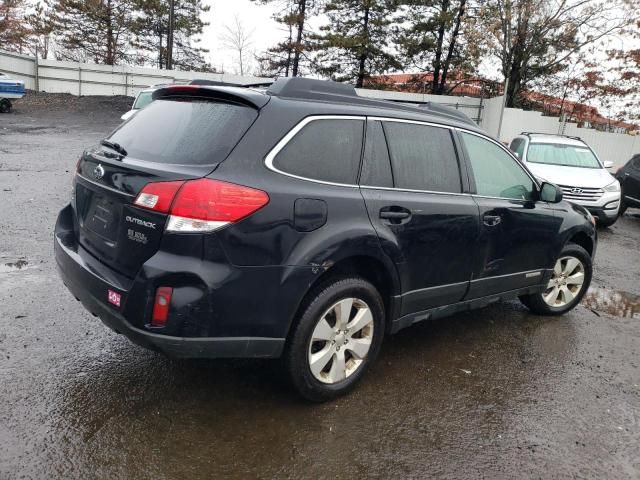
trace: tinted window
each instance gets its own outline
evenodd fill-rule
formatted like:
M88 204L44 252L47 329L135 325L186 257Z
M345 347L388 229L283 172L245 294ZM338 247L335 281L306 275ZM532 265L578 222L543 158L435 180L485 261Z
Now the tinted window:
M445 192L461 192L459 168L451 134L448 129L416 124L393 122L384 122L384 128L389 149L394 179L396 187L401 188Z
M640 170L640 156L635 156L637 157L633 157L630 163L632 168L639 170Z
M112 142L118 143L127 151L129 156L137 159L155 162L179 164L197 164L204 165L218 163L224 160L258 115L257 111L248 107L189 98L154 101L117 129L108 139Z
M472 134L461 133L470 160L476 185L477 193L484 196L530 200L534 198L533 193L536 189L535 184L515 159L497 145L490 141Z
M361 185L384 187L393 187L393 179L387 145L381 123L376 121L368 122L365 145L363 164L360 180Z
M359 169L362 146L364 122L360 120L343 120L330 119L312 121L293 137L277 155L274 161L274 166L284 172L307 178L343 184L356 184Z

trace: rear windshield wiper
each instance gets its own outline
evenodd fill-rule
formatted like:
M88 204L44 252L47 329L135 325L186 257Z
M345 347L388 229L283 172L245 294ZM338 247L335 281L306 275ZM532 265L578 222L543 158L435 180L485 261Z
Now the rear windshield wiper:
M100 141L100 144L109 148L117 152L123 156L127 156L127 152L120 144L103 139L103 140Z

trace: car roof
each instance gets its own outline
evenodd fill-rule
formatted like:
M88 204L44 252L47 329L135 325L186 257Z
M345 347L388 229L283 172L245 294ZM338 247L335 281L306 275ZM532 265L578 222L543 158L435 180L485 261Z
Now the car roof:
M522 132L521 136L527 137L531 143L540 143L551 144L568 145L584 147L586 143L578 137L574 137L570 136L539 133Z

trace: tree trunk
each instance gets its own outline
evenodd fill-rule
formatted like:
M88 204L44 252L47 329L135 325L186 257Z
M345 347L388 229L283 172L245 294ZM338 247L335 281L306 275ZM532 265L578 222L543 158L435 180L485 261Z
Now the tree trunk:
M435 54L433 64L433 76L432 80L431 93L437 94L438 90L442 61L443 45L446 27L445 22L442 18L438 29L438 34ZM440 13L443 15L448 11L449 4L449 0L442 0Z
M110 65L114 65L114 42L113 33L112 18L113 20L112 11L112 4L111 0L107 0L107 5L106 17L107 23L107 49L105 61L105 64Z
M363 37L364 47L360 56L358 66L358 73L356 83L356 88L362 88L364 79L366 75L365 69L366 65L366 61L368 56L369 42L369 16L370 10L368 5L364 9L363 30Z
M442 95L445 90L448 71L451 64L453 54L456 45L462 19L464 15L466 6L466 0L460 0L460 3L456 20L456 22L449 45L447 55L445 60L437 94Z
M167 50L166 69L169 70L173 69L173 53L174 35L174 31L175 23L174 25L175 9L175 0L170 0L169 17L168 27L167 44Z
M294 54L293 58L292 73L294 77L298 76L300 56L302 48L302 38L304 29L306 12L306 0L299 0L296 25L297 29L297 33Z

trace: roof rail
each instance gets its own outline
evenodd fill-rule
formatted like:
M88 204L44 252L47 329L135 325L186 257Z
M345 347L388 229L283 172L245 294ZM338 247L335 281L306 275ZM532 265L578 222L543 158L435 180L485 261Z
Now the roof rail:
M525 135L528 136L533 135L537 135L558 136L577 140L582 141L581 137L568 135L559 134L555 134L539 132L521 132L520 136L521 135Z
M305 99L325 99L332 96L339 96L358 97L355 88L351 85L330 81L321 80L296 77L278 78L268 89L266 93L275 96Z
M440 114L452 117L458 120L472 125L477 126L477 124L469 117L461 111L444 105L439 104L435 102L430 101L423 104L419 104L417 108L422 108L438 114Z

